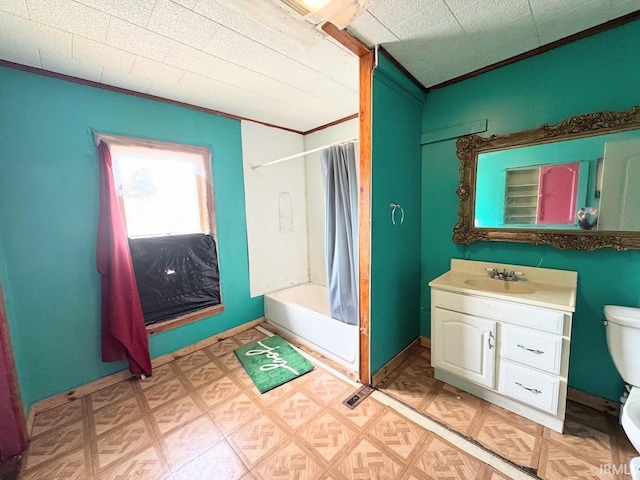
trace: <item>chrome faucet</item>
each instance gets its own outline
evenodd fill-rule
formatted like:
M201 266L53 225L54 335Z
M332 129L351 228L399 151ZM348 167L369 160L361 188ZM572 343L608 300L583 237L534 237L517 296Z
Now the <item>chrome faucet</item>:
M493 279L508 281L518 281L519 277L525 275L521 272L511 271L507 272L505 268L501 273L497 268L489 269L487 269L489 276Z

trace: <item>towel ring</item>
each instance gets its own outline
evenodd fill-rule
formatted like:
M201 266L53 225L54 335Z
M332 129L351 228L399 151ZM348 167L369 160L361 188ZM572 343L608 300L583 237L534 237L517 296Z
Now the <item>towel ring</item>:
M391 211L391 219L394 226L402 225L404 221L405 216L404 211L400 204L395 203L391 203L390 205ZM396 223L395 214L397 209L399 209L401 214L400 221L399 223Z

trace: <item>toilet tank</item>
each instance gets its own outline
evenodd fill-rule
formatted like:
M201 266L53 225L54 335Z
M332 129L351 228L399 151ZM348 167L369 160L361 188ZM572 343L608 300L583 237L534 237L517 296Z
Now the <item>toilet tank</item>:
M634 386L640 386L640 355L637 354L640 347L640 308L607 305L604 308L604 314L607 321L606 334L608 348L611 356L618 371L625 382Z

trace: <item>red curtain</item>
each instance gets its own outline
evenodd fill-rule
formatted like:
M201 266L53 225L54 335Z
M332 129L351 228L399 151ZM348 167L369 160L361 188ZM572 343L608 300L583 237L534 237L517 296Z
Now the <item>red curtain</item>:
M102 277L102 360L108 362L128 359L130 373L151 375L152 370L146 330L126 234L119 207L112 167L112 158L107 144L101 141L98 147L100 170L100 203L97 246L97 268Z

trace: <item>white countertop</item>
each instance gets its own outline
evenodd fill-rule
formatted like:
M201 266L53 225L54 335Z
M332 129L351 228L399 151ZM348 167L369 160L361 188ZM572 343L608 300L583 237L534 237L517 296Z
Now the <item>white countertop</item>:
M430 287L438 289L491 298L571 312L575 311L577 283L577 272L515 265L452 259L451 264L451 270L428 283ZM522 283L532 287L535 291L531 293L512 294L481 289L468 285L465 280L489 278L486 268L493 269L522 272L524 276L514 283ZM495 282L505 282L502 280L494 279Z

